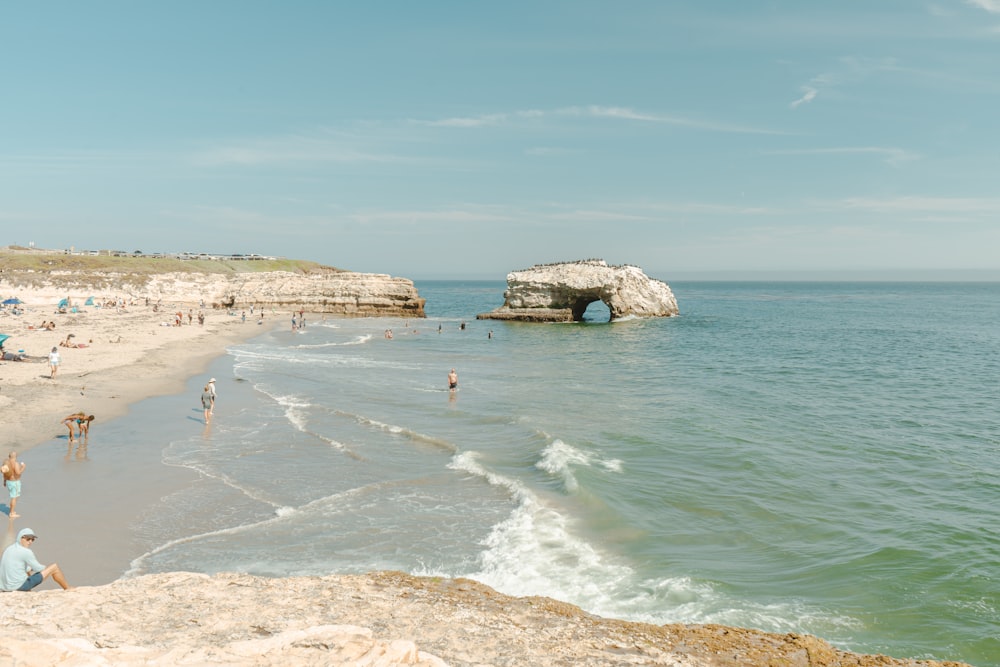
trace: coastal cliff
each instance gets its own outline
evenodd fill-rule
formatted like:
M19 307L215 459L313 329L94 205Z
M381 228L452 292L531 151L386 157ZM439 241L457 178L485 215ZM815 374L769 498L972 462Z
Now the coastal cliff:
M137 666L154 664L291 666L302 665L394 666L499 665L544 667L573 666L665 665L675 667L745 666L826 667L958 667L961 663L898 659L846 652L808 635L767 633L715 625L656 625L615 620L591 615L574 606L544 597L510 597L472 580L413 576L397 572L311 577L272 578L223 573L211 576L184 572L157 574L119 580L105 586L6 594L0 613L6 636L0 647L0 658L25 667L60 664Z
M629 316L642 317L667 317L679 314L677 302L668 285L645 275L640 268L628 265L610 267L604 260L584 260L580 261L538 265L508 274L504 305L487 313L478 314L476 319L488 319L539 322L564 322L581 321L589 304L599 300L608 306L611 321Z
M424 318L424 302L410 280L385 274L357 273L307 262L285 261L184 261L169 259L70 256L62 254L22 253L0 253L0 294L35 303L49 301L54 305L67 298L71 305L81 305L92 296L97 304L122 297L127 302L145 301L190 304L221 308L250 308L296 311L300 310L349 317L398 316Z

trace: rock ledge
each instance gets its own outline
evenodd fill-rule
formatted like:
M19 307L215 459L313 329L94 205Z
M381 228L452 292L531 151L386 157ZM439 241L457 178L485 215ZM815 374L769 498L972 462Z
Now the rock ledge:
M163 573L119 580L106 586L5 594L0 616L6 635L0 646L0 661L25 667L60 665L113 665L123 667L154 665L247 665L281 667L320 665L443 667L447 665L562 667L661 666L680 667L765 666L804 667L927 667L959 664L848 653L810 635L768 633L713 625L653 625L597 617L566 603L542 597L511 598L472 580L413 576L397 572L276 579L240 574Z

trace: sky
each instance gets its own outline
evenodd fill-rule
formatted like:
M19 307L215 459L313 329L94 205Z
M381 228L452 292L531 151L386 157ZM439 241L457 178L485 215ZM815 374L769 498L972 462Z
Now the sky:
M0 4L0 246L275 255L415 279L497 279L534 264L596 258L638 266L659 279L773 276L963 276L1000 280L1000 0L650 0L607 1L190 1L74 1Z

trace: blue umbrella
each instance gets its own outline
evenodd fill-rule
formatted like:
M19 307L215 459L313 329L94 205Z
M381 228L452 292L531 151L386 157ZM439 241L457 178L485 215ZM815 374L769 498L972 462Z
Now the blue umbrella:
M1 334L0 335L0 346L2 346L5 341L10 337L9 335Z
M10 298L3 301L3 305L17 305L22 303L22 301L15 297L14 298Z

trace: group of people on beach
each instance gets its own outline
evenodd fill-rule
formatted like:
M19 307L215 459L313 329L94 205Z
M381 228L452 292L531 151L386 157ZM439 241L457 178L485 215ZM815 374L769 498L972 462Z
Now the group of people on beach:
M66 590L71 590L57 562L45 566L39 562L32 549L33 543L38 537L32 528L23 528L18 532L16 540L5 549L0 557L0 591L30 591L50 577L61 587ZM19 460L16 451L11 451L0 467L3 478L3 483L9 495L9 504L8 515L12 533L14 520L21 517L17 510L17 506L22 490L22 476L26 468L26 463ZM61 422L69 429L69 442L79 441L82 447L89 436L89 427L96 417L80 411L67 416Z
M69 585L57 563L46 565L40 563L31 548L37 538L35 530L25 527L18 532L16 540L5 549L0 560L0 591L30 591L50 577L65 591L74 588ZM17 453L12 451L5 462L0 466L4 483L10 496L9 511L9 519L11 523L20 516L16 511L17 501L21 494L21 477L26 467L25 463L17 459Z

